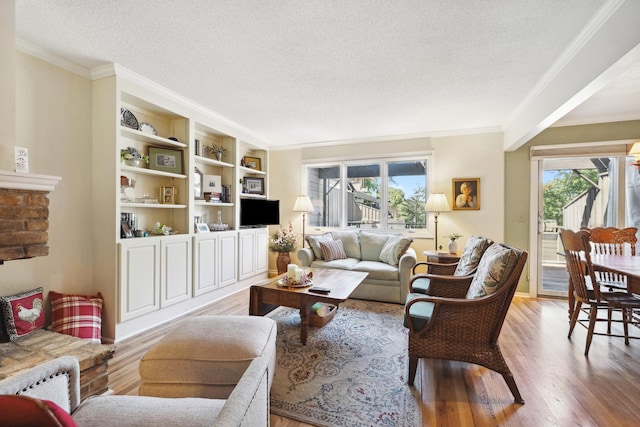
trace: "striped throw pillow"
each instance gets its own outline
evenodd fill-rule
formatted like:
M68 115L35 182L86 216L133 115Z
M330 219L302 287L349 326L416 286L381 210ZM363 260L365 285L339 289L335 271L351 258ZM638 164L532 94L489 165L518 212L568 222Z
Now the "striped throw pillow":
M346 259L347 257L341 240L333 240L331 241L320 241L319 244L325 261L330 261L340 259Z

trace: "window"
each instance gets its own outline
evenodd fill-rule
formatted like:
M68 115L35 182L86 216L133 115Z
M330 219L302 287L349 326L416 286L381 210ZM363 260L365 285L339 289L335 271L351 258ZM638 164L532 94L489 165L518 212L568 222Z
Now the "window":
M408 159L408 160L353 162L344 162L328 165L307 165L307 192L314 206L314 212L308 215L309 226L372 229L424 229L426 225L426 214L424 210L427 184L427 159Z

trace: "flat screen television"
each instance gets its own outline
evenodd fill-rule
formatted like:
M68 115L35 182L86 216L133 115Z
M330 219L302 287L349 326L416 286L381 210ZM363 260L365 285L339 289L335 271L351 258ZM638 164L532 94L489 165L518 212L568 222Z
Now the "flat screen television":
M248 198L244 198L240 200L240 227L252 227L270 225L275 225L279 224L279 200L254 199Z

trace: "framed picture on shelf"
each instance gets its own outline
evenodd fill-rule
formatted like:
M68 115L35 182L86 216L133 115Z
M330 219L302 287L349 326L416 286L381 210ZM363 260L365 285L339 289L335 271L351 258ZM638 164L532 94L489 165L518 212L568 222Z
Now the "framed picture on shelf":
M206 223L199 223L197 224L196 225L196 229L197 233L207 233L211 231Z
M121 238L130 238L134 237L132 230L131 230L128 222L126 221L122 221L121 224Z
M249 178L245 177L244 182L247 194L253 194L264 195L264 178Z
M252 169L256 170L261 171L261 159L256 157L254 157L244 156L243 161L246 168Z
M164 148L154 147L149 147L149 169L179 174L183 174L183 168L182 151Z
M166 204L175 204L176 196L176 187L170 186L161 186L160 189L160 199L161 203Z
M206 175L206 173L203 177L203 184L202 188L204 193L222 193L221 175Z
M480 178L455 178L452 180L453 194L453 210L480 210Z

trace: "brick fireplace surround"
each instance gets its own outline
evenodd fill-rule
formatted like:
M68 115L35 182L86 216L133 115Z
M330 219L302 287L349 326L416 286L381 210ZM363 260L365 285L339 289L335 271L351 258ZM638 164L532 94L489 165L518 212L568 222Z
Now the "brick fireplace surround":
M48 255L49 200L46 195L54 189L60 178L49 176L7 172L0 171L0 264L4 261Z

